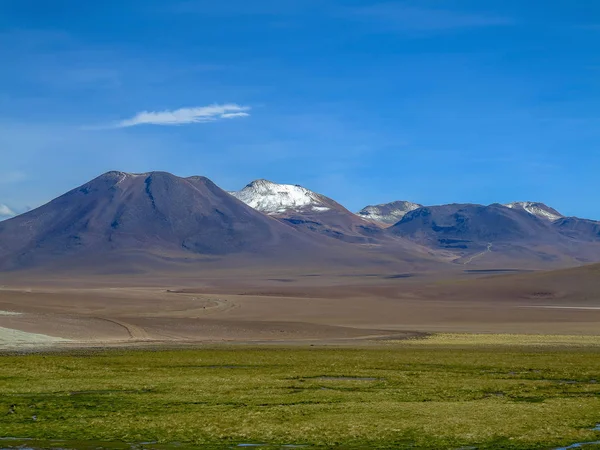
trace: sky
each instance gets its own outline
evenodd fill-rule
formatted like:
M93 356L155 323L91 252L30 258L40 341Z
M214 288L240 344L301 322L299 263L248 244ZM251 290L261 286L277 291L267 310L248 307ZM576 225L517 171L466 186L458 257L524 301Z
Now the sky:
M384 1L350 0L106 0L99 2L71 0L0 0L0 207L19 212L37 206L111 169L129 172L167 171L180 176L204 175L226 190L237 190L256 178L301 185L336 199L351 210L395 200L408 200L428 205L451 203L504 203L523 200L546 202L564 214L600 220L599 181L600 145L600 3L596 0L452 0Z

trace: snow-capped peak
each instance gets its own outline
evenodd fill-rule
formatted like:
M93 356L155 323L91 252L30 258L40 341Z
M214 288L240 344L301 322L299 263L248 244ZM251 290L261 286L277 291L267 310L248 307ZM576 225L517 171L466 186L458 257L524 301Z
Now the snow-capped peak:
M565 217L554 209L542 203L525 201L523 202L514 202L503 205L512 209L521 209L535 216L552 221Z
M274 215L292 211L304 211L309 210L315 212L322 212L329 211L330 207L328 199L323 196L298 185L278 184L264 179L260 179L252 182L239 191L229 192L229 193L253 208L264 213Z
M357 213L361 217L365 219L386 224L392 225L398 222L409 212L422 207L422 205L406 201L397 201L389 203L367 206Z

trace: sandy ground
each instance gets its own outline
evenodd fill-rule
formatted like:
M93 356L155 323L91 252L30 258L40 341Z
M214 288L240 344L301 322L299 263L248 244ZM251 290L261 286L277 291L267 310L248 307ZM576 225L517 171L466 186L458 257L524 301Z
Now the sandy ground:
M488 271L476 274L452 273L434 275L358 273L327 274L311 273L275 275L237 272L232 276L226 272L193 279L101 279L21 280L11 285L0 286L0 347L17 346L27 342L76 345L158 343L236 342L355 342L433 332L600 335L600 266L553 272L495 274Z
M410 336L415 332L443 332L600 335L600 279L597 272L567 272L563 275L515 274L499 276L447 276L423 277L401 274L379 276L375 274L357 274L330 276L306 274L275 278L254 276L229 278L225 276L183 281L171 280L168 286L132 287L133 280L128 280L129 286L116 286L114 282L77 280L50 284L31 283L0 287L0 346L43 343L76 345L107 344L223 342L353 342Z

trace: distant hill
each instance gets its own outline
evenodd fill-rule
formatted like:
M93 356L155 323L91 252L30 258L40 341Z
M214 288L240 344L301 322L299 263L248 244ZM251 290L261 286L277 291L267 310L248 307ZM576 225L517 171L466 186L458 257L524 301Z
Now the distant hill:
M474 254L480 261L535 261L565 263L591 262L600 260L600 237L594 222L577 219L562 219L552 221L521 208L510 208L497 204L487 206L471 204L453 204L420 208L406 214L401 221L388 229L392 233L433 249L452 251L458 256L460 261L472 263Z
M464 300L482 298L499 301L521 299L530 301L531 307L543 308L547 306L552 308L555 301L559 301L562 309L567 313L572 308L591 306L597 310L598 294L600 290L600 264L596 263L579 267L555 270L503 275L489 275L476 279L466 280L456 283L440 285L433 285L422 293L425 298L442 298L446 300Z
M357 213L360 217L385 225L393 225L399 221L409 212L417 209L423 207L423 205L418 204L407 201L395 201L389 203L367 206Z

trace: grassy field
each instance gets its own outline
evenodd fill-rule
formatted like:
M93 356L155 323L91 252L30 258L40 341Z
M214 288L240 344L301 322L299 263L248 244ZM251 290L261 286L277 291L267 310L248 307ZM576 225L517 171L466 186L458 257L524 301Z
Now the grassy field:
M391 343L372 348L322 348L228 347L187 350L75 352L0 356L0 437L76 440L83 449L86 441L180 443L221 449L242 443L295 444L348 448L414 448L547 449L579 442L600 440L600 431L592 430L600 421L600 348L589 341L570 346L515 346L511 340L484 338L481 344L463 337L458 342L447 335L421 343Z

